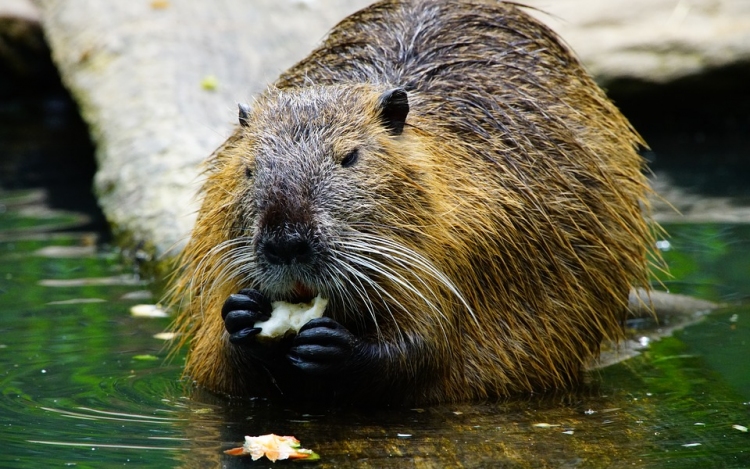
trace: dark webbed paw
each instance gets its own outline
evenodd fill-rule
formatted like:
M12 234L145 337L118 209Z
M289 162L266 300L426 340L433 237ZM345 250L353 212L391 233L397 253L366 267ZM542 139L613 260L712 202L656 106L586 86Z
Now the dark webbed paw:
M355 363L362 345L362 341L356 337L344 327L329 317L321 317L310 321L301 328L298 334L294 339L288 357L291 364L299 370L312 375L331 375L350 370Z
M224 304L221 311L225 327L230 335L229 338L230 342L236 345L248 345L255 342L255 336L260 332L260 328L254 327L255 323L267 320L270 318L272 307L270 301L261 293L257 290L249 289L245 289L236 294L231 294Z

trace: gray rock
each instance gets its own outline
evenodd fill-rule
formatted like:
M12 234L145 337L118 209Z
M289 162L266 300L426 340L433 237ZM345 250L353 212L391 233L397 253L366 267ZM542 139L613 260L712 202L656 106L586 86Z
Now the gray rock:
M606 84L618 79L633 78L654 82L666 82L737 62L750 62L750 2L742 0L528 0L522 3L541 9L535 15L559 33L579 55L600 83Z
M146 241L160 254L179 251L191 228L196 208L195 193L200 183L199 165L229 134L237 119L237 101L249 101L281 72L306 54L335 22L366 3L343 0L307 1L271 0L208 2L197 1L105 2L98 0L41 0L44 28L63 79L77 100L97 146L98 173L94 184L98 199L116 234L127 243Z
M37 7L29 0L4 0L0 5L0 18L15 18L27 21L33 23L37 23L41 17Z
M38 68L39 55L47 52L39 23L40 17L38 9L27 0L4 0L0 5L0 69L17 77L26 78L30 77ZM0 83L4 82L7 77L0 77Z
M369 2L362 0L225 0L219 3L194 0L113 1L89 0L38 0L47 37L64 80L77 100L97 146L99 169L95 184L100 203L117 234L128 236L127 242L146 241L159 253L176 252L186 240L196 209L195 192L200 183L199 165L229 134L236 120L236 101L248 101L283 70L305 55L335 22ZM555 0L531 0L527 3L550 13L534 12L567 40L603 84L625 77L659 82L750 59L750 2L743 0Z

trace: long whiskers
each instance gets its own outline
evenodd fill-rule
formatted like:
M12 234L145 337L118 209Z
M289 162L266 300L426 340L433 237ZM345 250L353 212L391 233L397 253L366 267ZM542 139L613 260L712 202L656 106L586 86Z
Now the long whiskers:
M434 265L431 261L419 253L391 239L361 232L355 232L352 236L340 241L341 245L351 251L370 253L374 253L408 272L412 272L416 269L424 274L427 278L431 278L441 284L458 299L470 315L478 327L480 326L472 308L464 296L448 276ZM427 288L433 298L438 298L423 277L413 274L422 285ZM395 273L391 267L391 272ZM438 313L443 315L442 311Z
M238 283L246 283L242 280L252 279L257 276L257 270L254 253L251 247L251 239L246 237L227 240L213 247L200 262L195 271L193 282L197 279L212 279L209 285L202 285L200 290L191 287L192 291L212 291L229 282ZM205 302L210 295L206 295L201 300L201 311L206 311L207 306Z
M348 275L351 284L358 293L374 324L378 338L383 337L378 320L378 315L374 307L373 300L368 293L368 290L362 282L364 281L379 298L386 311L393 321L396 330L403 340L402 334L395 317L388 303L383 296L385 294L395 305L400 303L380 285L367 275L353 266L350 262L345 262L344 259L335 258L335 260ZM341 257L346 258L346 255L339 253ZM360 320L362 315L357 315ZM353 280L357 285L352 284Z
M361 256L348 253L344 255L351 262L375 273L394 284L395 286L403 288L406 293L420 299L427 307L443 317L444 321L437 322L447 337L444 325L448 320L444 313L428 296L412 284L409 280L399 273L389 265ZM376 287L376 290L383 293L397 304L402 311L417 321L424 320L415 315L412 307L403 307L400 301L395 300L394 296L381 285L373 281L371 284ZM433 298L437 298L429 288L426 288ZM417 277L417 278L423 285L428 286L425 282Z
M463 306L478 325L477 320L466 299L448 276L424 256L412 249L392 239L358 231L348 231L332 245L321 276L315 280L321 293L328 296L337 312L362 325L370 321L379 339L383 339L382 318L390 318L395 332L404 340L403 332L395 314L395 308L415 322L424 322L429 317L440 317L438 324L430 323L431 327L438 326L447 340L448 334L445 326L451 322L441 298L445 291L450 292ZM205 282L205 284L191 287L191 291L214 291L229 283L237 285L259 284L263 274L258 266L251 238L241 237L224 241L210 249L196 267L193 282ZM436 313L432 315L417 315L413 304L403 304L408 297ZM200 302L202 312L212 305L205 304L212 295L204 295Z

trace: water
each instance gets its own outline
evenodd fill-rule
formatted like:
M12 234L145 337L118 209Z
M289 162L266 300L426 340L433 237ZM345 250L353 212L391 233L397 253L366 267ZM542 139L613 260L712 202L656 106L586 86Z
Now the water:
M86 231L88 220L80 214L46 208L41 192L0 192L0 443L0 467L270 467L270 463L250 461L224 455L222 451L240 444L244 435L272 433L294 435L322 456L316 467L750 467L750 434L732 426L750 427L750 310L747 299L750 288L750 227L743 225L670 225L670 249L664 252L674 275L662 281L672 291L728 304L699 323L651 345L638 357L593 373L589 385L574 391L505 401L377 411L346 410L319 412L279 407L260 400L231 401L192 389L181 377L182 354L169 359L164 340L156 336L169 327L169 318L132 317L131 308L139 303L155 303L150 284L139 279L132 268L123 265L116 250L99 246L96 233Z

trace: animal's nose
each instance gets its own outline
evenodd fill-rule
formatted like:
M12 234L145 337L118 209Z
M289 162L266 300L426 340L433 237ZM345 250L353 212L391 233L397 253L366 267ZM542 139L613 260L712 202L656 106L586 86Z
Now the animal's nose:
M293 263L306 264L312 261L314 253L312 246L307 240L297 237L291 237L287 236L279 238L267 240L261 247L261 253L269 263L278 265L291 264Z

